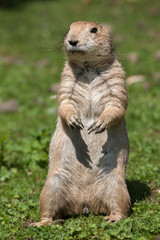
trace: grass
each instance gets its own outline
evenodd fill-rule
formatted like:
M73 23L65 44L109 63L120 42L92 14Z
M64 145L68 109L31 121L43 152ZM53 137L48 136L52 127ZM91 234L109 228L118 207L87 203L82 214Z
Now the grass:
M51 239L119 239L152 240L160 238L160 163L159 159L160 153L160 132L159 128L160 108L160 84L155 73L159 71L160 60L155 58L155 54L159 49L160 36L159 32L160 12L160 4L158 0L153 1L145 0L117 0L111 1L99 0L67 1L37 1L26 3L14 9L0 9L0 101L6 101L13 98L19 102L19 108L17 112L0 114L0 239L24 239L28 240ZM28 228L28 224L33 220L39 220L39 214L38 205L39 195L46 178L48 162L48 149L50 140L55 128L57 116L57 101L49 99L53 94L50 90L52 84L59 82L65 59L62 49L63 36L68 29L70 23L77 20L91 20L111 24L113 28L113 39L120 60L126 72L126 77L139 74L145 76L146 81L128 85L129 103L126 117L130 142L130 157L127 169L127 182L132 204L130 216L116 224L107 225L102 216L89 215L88 217L82 216L67 219L63 225L55 223L50 228L42 227L38 229L34 227ZM140 59L134 64L126 58L130 52L136 52Z

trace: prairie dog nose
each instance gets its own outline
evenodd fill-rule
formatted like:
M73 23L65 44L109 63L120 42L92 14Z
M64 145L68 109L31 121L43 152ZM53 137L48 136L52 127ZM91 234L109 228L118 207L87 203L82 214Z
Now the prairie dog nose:
M76 46L78 42L78 40L72 40L68 41L71 46Z

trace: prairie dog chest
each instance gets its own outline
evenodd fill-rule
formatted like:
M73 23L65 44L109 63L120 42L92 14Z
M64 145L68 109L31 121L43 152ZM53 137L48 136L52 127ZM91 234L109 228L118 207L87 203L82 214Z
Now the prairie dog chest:
M93 118L98 116L103 111L104 107L104 102L105 88L107 87L103 80L102 76L97 70L92 68L89 68L77 73L77 80L75 86L75 94L78 96L74 96L77 98L77 102L79 103L80 110L85 118L86 117Z

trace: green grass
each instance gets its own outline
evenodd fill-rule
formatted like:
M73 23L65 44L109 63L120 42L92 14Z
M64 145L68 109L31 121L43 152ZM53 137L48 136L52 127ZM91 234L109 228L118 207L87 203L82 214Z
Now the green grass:
M160 60L155 59L154 55L160 48L159 44L160 40L160 0L120 0L108 1L104 0L76 1L58 1L32 2L26 3L19 8L11 9L0 9L0 101L5 101L9 99L14 99L18 101L20 106L17 112L0 114L0 239L44 240L60 239L117 239L154 240L160 236L160 135L159 123L160 115L160 84L154 73L159 71ZM112 24L113 30L113 40L127 77L132 75L141 74L145 76L145 81L128 86L129 103L126 117L130 142L130 157L127 169L127 184L131 197L132 207L129 217L116 224L107 225L102 216L81 216L67 219L63 225L55 223L50 227L42 227L38 229L34 227L28 228L28 224L33 220L39 221L39 213L38 206L39 196L47 174L49 143L55 128L57 116L56 110L57 106L56 100L50 100L51 93L50 88L53 83L59 82L65 59L62 49L63 36L68 29L70 23L77 20L89 20ZM132 63L126 59L129 52L137 52L140 61ZM148 88L143 82L147 83Z

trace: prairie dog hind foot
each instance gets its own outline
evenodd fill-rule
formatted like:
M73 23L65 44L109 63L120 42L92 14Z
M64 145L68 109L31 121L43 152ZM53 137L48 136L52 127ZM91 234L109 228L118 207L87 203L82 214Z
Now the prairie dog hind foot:
M126 217L119 214L111 214L109 215L104 217L104 218L107 222L108 223L112 223L112 222L116 223L120 220Z
M36 222L32 223L29 225L30 227L33 226L39 227L44 226L50 226L52 224L53 220L49 219L46 219L42 220L40 222Z

